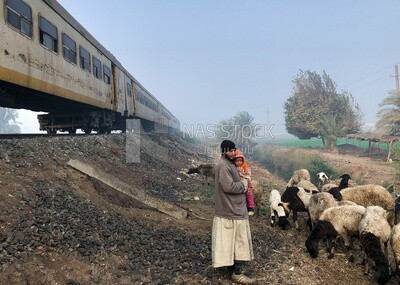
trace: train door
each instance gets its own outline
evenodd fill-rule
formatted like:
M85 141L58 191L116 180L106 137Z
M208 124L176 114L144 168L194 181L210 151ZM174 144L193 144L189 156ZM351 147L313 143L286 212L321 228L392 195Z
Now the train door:
M113 96L112 100L113 106L113 110L116 111L118 110L118 92L119 88L118 85L118 81L117 79L119 75L119 71L114 64L111 65L112 69L112 80L113 88L112 92Z
M129 77L126 77L126 104L127 116L132 116L134 113L134 91L132 81Z
M119 76L119 84L118 95L119 103L118 105L119 109L118 111L123 114L125 115L126 109L126 99L125 101L126 96L125 85L125 81L124 74L121 72Z

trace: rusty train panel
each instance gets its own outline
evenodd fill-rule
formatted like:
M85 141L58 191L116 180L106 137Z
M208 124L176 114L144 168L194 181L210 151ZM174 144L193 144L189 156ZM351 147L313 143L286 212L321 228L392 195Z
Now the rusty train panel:
M3 12L0 21L0 87L2 91L0 98L0 105L5 107L29 109L35 111L50 112L38 118L42 128L50 133L58 131L75 132L78 128L88 132L93 130L101 133L116 130L125 130L125 119L141 118L151 130L157 124L178 129L180 125L179 120L168 110L129 73L116 58L99 43L55 0L0 0L0 8Z

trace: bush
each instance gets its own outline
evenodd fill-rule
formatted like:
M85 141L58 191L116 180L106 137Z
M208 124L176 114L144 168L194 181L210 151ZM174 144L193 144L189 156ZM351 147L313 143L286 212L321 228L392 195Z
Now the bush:
M329 177L338 176L338 172L322 157L316 153L311 155L307 152L297 149L285 149L272 147L263 145L259 145L254 148L254 152L252 158L260 163L268 169L273 174L278 176L287 181L290 179L294 171L300 169L305 168L310 172L311 180L314 184L318 184L318 179L316 175L317 173L322 171L326 173Z

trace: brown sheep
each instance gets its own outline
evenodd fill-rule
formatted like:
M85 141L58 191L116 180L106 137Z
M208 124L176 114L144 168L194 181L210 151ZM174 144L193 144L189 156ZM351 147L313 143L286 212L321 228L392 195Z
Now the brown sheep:
M259 182L258 180L253 180L251 181L253 189L253 194L255 205L255 214L259 215L259 212L261 205L263 193L262 187Z
M211 177L213 178L211 179L215 179L215 165L213 164L200 164L198 167L192 168L189 169L188 174L198 173L204 177L206 183L209 184L208 182L208 178ZM204 185L204 182L203 183Z

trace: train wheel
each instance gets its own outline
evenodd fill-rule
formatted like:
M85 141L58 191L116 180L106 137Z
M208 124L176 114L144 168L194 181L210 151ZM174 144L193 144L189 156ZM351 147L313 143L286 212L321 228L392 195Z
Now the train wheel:
M48 134L56 134L57 132L57 130L55 129L48 129L46 130Z
M76 129L71 129L67 132L70 134L76 134Z
M90 134L92 130L90 128L86 128L84 129L83 130L85 134Z

